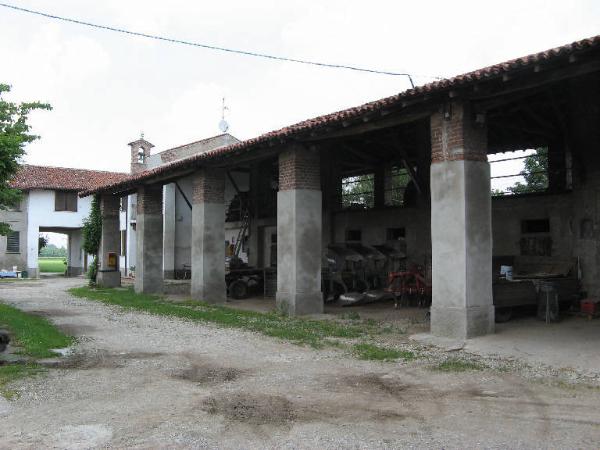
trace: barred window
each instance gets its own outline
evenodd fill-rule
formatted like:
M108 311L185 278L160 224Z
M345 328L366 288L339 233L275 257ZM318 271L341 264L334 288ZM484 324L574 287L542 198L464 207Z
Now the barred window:
M7 236L7 243L6 252L9 253L20 253L20 232L16 231L10 231L8 235Z
M369 174L347 177L342 179L342 207L350 209L366 209L374 207L374 173L369 173Z
M385 183L385 206L405 206L405 192L409 183L411 180L410 176L406 168L402 167L393 167L386 178Z

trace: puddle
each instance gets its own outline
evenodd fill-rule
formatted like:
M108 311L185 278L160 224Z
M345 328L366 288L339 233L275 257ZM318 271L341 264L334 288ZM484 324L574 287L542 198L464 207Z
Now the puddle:
M244 372L234 368L218 367L207 365L202 365L194 364L190 368L180 371L172 376L176 378L203 384L214 383L224 383L233 381L239 378Z
M212 396L203 401L202 408L210 414L217 415L221 415L228 420L238 422L242 422L257 425L283 425L292 421L297 417L292 403L284 397L280 396L239 394L234 394L227 396Z
M92 353L71 353L63 358L55 358L38 361L39 363L48 367L54 368L88 370L90 369L105 368L112 369L125 367L130 360L143 360L156 358L163 355L162 353L138 352L134 352L112 353L100 350Z

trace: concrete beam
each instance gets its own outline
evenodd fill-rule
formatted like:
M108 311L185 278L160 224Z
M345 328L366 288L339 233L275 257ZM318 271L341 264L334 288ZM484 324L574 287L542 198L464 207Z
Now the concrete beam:
M163 191L161 185L148 185L139 188L137 194L137 213L136 236L137 240L136 253L135 291L139 293L163 294L163 224L162 209Z
M224 227L225 219L224 193L225 185L225 172L220 169L210 168L212 169L201 168L193 176L192 215L192 261L191 292L192 298L212 303L224 303L226 299L225 268L225 231Z
M459 339L465 339L494 332L494 310L492 296L492 249L490 171L486 153L486 130L473 124L466 106L455 102L445 112L441 111L431 118L432 146L431 183L431 225L433 302L431 310L431 333L437 336Z
M322 196L320 182L319 155L300 146L294 146L282 153L279 158L279 190L277 200L277 283L276 303L279 310L290 315L323 313L323 302L321 290L321 252L322 230Z
M119 208L120 204L119 197L107 195L100 196L100 206L102 221L102 230L100 246L98 256L98 269L96 282L99 287L115 287L120 286L119 255L120 245L119 214ZM116 255L113 260L109 261L110 254ZM111 262L117 264L111 266Z

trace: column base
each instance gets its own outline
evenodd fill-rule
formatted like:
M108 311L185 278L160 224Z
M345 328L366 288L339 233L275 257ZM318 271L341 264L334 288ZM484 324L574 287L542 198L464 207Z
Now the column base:
M222 304L226 303L227 299L226 292L226 288L224 282L222 287L208 286L195 286L192 280L191 293L191 297L196 300L202 301L213 304Z
M70 277L74 277L82 275L84 273L82 267L72 267L68 266L67 269L67 276Z
M494 306L485 306L465 308L455 307L431 307L431 334L435 336L462 340L493 333L495 324L494 318L495 312Z
M294 293L277 291L276 296L276 306L279 311L290 316L314 314L322 314L324 310L323 296L321 292L305 293Z
M174 280L175 278L175 271L173 270L165 270L164 269L163 274L164 279Z
M96 279L96 284L100 287L108 288L119 287L121 283L120 271L98 271Z
M28 278L39 278L39 272L38 268L27 268L28 276Z

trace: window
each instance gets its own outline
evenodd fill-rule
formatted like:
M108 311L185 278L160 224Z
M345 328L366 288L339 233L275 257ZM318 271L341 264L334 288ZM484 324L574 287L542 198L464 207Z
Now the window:
M350 209L366 209L374 207L374 173L366 174L342 178L342 207Z
M535 219L533 220L523 220L521 223L521 231L523 234L542 233L550 233L550 224L549 219Z
M55 191L55 211L64 211L77 212L77 193L68 191Z
M345 238L346 242L360 242L362 239L362 233L360 229L347 229L346 232Z
M550 232L550 224L549 219L536 219L532 220L521 220L521 228L522 236L520 240L520 251L522 256L551 256L553 243L552 238L549 234Z
M407 197L407 187L411 181L410 175L405 168L394 167L386 174L385 185L385 206L409 206L404 203L410 204L411 202Z
M405 238L406 233L405 232L405 228L388 228L386 231L386 239L389 240L398 240L404 238Z
M10 231L8 235L7 236L7 242L6 253L20 253L20 232L16 231Z

